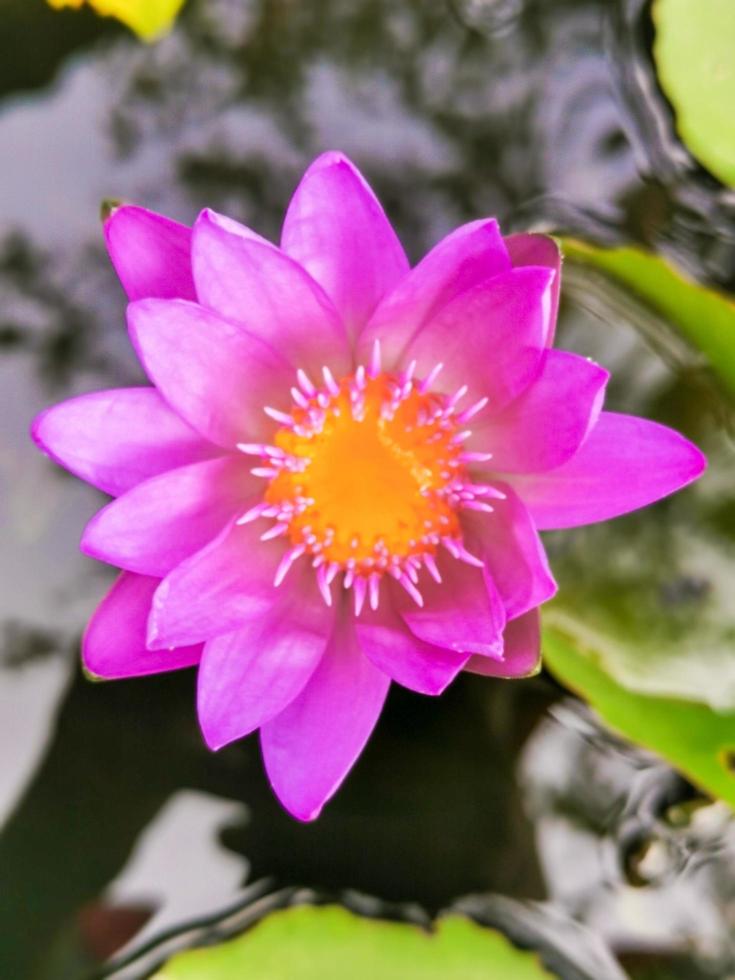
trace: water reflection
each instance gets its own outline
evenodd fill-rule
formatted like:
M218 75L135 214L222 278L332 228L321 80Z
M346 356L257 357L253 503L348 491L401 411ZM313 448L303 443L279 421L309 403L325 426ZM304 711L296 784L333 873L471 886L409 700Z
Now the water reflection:
M375 738L341 794L315 826L296 825L273 803L252 738L213 756L204 749L196 727L191 674L97 686L83 679L77 665L78 636L109 575L77 555L78 534L100 498L38 457L27 440L28 421L44 404L79 391L141 382L124 330L124 298L101 248L98 209L103 197L127 198L190 221L204 203L239 217L275 238L285 201L307 160L329 145L353 154L374 183L412 254L418 255L451 226L489 212L520 228L540 223L612 241L628 236L669 250L705 279L732 282L733 223L719 186L679 162L679 147L653 138L650 118L666 119L647 64L641 4L618 8L602 0L389 3L385 0L329 0L311 5L285 0L202 0L190 3L177 30L159 46L143 48L114 25L85 15L61 15L13 0L0 77L0 382L4 395L0 448L3 653L0 666L0 977L72 979L141 929L135 944L176 918L224 901L250 877L340 891L349 888L435 911L470 891L552 900L545 913L516 908L510 918L544 939L564 976L583 969L563 947L561 920L582 919L599 962L611 963L607 943L623 950L657 943L663 957L678 956L681 933L709 965L731 962L726 917L732 907L732 826L671 823L672 793L683 788L667 769L604 736L587 717L546 713L561 693L548 678L513 686L466 677L438 703L396 690ZM631 318L579 281L565 312L565 344L620 370L612 405L667 418L673 400L683 427L700 435L713 427L706 376L661 325L592 329L587 310L596 303L606 325ZM654 599L682 609L710 592L710 569L668 578ZM551 543L571 580L590 540L571 536Z

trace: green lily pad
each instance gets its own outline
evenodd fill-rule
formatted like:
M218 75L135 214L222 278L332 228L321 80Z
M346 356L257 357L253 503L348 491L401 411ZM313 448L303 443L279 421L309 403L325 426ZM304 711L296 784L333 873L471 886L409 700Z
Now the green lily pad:
M701 481L670 498L634 514L592 526L545 536L560 590L543 614L545 666L563 683L590 703L607 723L632 740L660 754L699 786L735 805L735 774L728 769L735 740L735 501L735 459L730 438L720 425L732 415L723 388L735 394L735 359L730 352L735 338L735 309L728 298L687 281L662 259L635 248L604 249L566 241L567 301L560 346L572 345L614 369L608 407L656 419L689 435L708 453L709 469ZM701 368L703 357L724 384L712 385Z
M735 302L732 297L692 281L663 258L635 246L628 246L604 249L571 239L563 239L563 250L568 263L599 270L613 282L623 287L655 314L663 318L691 345L703 355L730 395L735 396ZM735 52L735 36L731 44ZM735 2L731 9L735 15ZM735 126L730 127L735 135Z
M735 128L733 124L733 107L735 100L735 6L731 0L655 0L652 10L656 31L653 51L661 86L674 108L678 131L694 156L726 185L735 186Z
M271 914L239 937L216 946L196 949L176 955L160 971L153 980L240 980L245 977L273 980L405 980L508 980L535 980L551 976L543 967L535 954L518 950L499 933L479 926L467 918L455 916L440 919L435 932L429 934L412 925L361 918L338 906L298 906Z
M598 652L594 648L562 629L549 624L544 631L545 664L558 680L586 700L612 729L661 756L703 790L735 807L735 711L718 712L704 705L675 699L649 696L623 687L603 669Z

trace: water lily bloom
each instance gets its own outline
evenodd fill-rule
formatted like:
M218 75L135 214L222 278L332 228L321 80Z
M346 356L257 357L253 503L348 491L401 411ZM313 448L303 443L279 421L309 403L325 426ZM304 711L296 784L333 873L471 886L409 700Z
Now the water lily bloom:
M552 347L559 293L560 255L552 239L528 233L503 238L494 219L465 224L440 242L413 269L373 192L355 167L339 153L326 153L310 166L288 206L279 247L232 220L205 209L191 229L136 206L119 207L106 222L105 234L112 261L127 293L130 337L152 386L98 392L71 399L44 412L33 425L36 443L58 463L115 498L94 517L83 534L82 551L124 570L88 625L83 644L83 662L94 676L117 678L198 665L198 715L205 740L214 750L259 728L266 773L283 805L299 819L314 819L341 783L375 727L391 681L423 694L439 695L462 670L506 679L532 675L539 666L539 607L556 591L538 531L600 521L648 504L695 480L706 464L700 451L678 433L650 421L600 410L608 373L594 362Z

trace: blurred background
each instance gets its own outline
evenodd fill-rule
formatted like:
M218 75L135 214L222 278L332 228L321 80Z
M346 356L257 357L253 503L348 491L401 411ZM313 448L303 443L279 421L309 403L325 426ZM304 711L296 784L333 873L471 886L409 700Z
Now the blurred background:
M686 147L653 57L657 24L644 0L188 0L171 34L151 45L90 9L54 11L40 0L0 1L0 979L70 980L149 977L168 954L218 921L239 923L295 901L337 900L364 914L423 923L441 910L460 909L540 956L550 975L596 980L735 977L735 651L732 405L735 389L735 199L724 175ZM607 407L643 414L676 426L704 447L712 462L703 483L645 512L606 525L545 536L562 595L549 612L549 669L518 684L464 676L438 701L394 687L376 733L345 785L314 825L300 825L283 813L267 787L254 737L211 755L197 732L193 672L98 685L82 678L78 653L80 632L113 573L77 553L81 529L100 504L100 494L54 467L29 443L28 424L41 407L79 392L143 382L124 329L124 296L103 249L99 211L106 197L135 202L190 223L204 205L227 213L275 240L286 203L306 164L323 149L343 149L368 176L414 261L454 225L495 214L505 230L548 229L569 241L559 344L595 358L614 372ZM593 679L564 646L584 634L601 641Z

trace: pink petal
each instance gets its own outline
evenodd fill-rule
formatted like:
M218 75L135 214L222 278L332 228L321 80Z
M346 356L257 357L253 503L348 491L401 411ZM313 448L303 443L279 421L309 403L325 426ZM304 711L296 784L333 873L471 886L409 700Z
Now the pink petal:
M266 614L279 596L278 588L274 586L275 574L286 549L279 541L262 542L258 539L267 525L257 521L243 526L232 525L224 530L216 539L176 567L163 581L156 592L149 622L148 644L151 649L201 642L238 629L256 616ZM294 568L279 589L290 589Z
M540 474L511 476L507 478L527 506L539 529L564 528L602 521L645 506L680 489L700 476L706 466L706 459L698 448L674 430L644 419L620 414L604 412L576 455L561 467Z
M463 514L462 522L466 530L466 543L469 551L485 562L485 568L500 596L504 605L507 619L514 619L527 611L549 600L558 589L550 571L544 548L530 515L520 499L509 486L495 483L497 487L507 494L506 500L493 500L494 513L490 514Z
M423 609L412 605L401 610L403 618L414 635L427 643L460 653L475 653L497 658L502 657L502 633L506 618L502 600L490 579L479 569L441 555L437 563L443 580L440 585L427 575L422 576L419 588L424 600Z
M146 372L168 403L191 425L210 441L233 450L238 442L249 441L272 430L273 425L264 413L264 407L280 399L283 408L293 370L287 361L266 343L237 326L196 304L178 300L143 300L128 306L128 321L132 339Z
M162 578L185 559L214 539L230 521L239 516L254 503L260 491L255 477L251 476L246 459L238 455L197 463L162 474L140 484L99 511L86 527L81 544L82 551L87 555L130 571Z
M151 652L146 647L146 625L153 595L159 580L125 572L120 575L110 591L97 608L86 629L82 643L82 658L86 670L98 677L112 679L150 674L192 666L199 662L202 651L201 646L182 647Z
M499 413L481 415L473 425L476 446L493 454L491 464L493 471L535 472L560 466L574 455L597 420L604 400L604 391L609 375L607 371L584 358L563 351L549 350L545 356L540 374L519 397Z
M446 305L468 289L484 283L496 275L509 272L511 265L496 220L488 219L464 225L440 241L397 285L380 303L360 337L358 358L367 363L375 340L380 340L385 363L392 366L400 364L404 348L414 335Z
M156 213L140 207L125 205L115 209L103 227L109 255L127 295L131 301L150 297L197 299L191 270L191 229Z
M378 200L356 167L340 153L330 152L322 155L306 171L289 205L284 223L281 243L283 250L301 264L324 289L335 305L351 336L356 336L366 323L378 303L396 284L409 268L405 254Z
M310 590L281 589L276 600L267 612L252 619L235 632L210 640L205 646L198 677L198 714L204 738L210 748L217 749L252 732L281 712L304 688L323 655L334 625L334 612L326 607L316 590L311 569L305 569L312 581Z
M560 294L562 256L557 242L548 235L520 233L506 237L505 243L514 268L529 266L545 266L554 272L554 277L550 291L546 330L546 344L550 347L553 343L557 320Z
M443 692L462 669L469 656L425 643L412 634L392 607L390 596L385 585L378 611L364 610L356 624L357 639L361 650L370 661L393 680L407 688L428 695L437 695Z
M537 609L533 609L522 616L513 620L507 624L504 633L504 652L502 661L497 661L487 657L477 656L471 657L465 669L471 672L487 676L505 678L521 678L535 675L540 670L541 656L540 617Z
M333 305L324 292L302 267L278 248L245 227L210 210L204 210L195 224L193 235L193 266L200 302L224 317L242 324L251 334L264 340L277 350L286 353L290 362L316 377L324 364L339 376L351 369L351 354L345 329Z
M221 452L178 417L154 388L131 388L96 392L67 400L42 412L34 421L32 435L38 446L55 461L82 479L113 496L123 493L145 480L167 470L216 456Z
M345 616L339 619L325 653L305 688L285 710L261 728L261 744L266 769L274 791L286 809L296 818L306 821L315 819L326 802L334 795L365 745L379 717L390 683L389 678L361 654L355 635L351 617Z
M528 267L497 276L460 294L430 319L408 344L404 353L405 362L417 359L417 377L426 376L439 361L445 365L439 378L442 390L453 391L465 384L470 386L470 398L489 396L491 409L498 410L522 392L537 375L541 367L545 322L544 310L553 274L547 269Z

